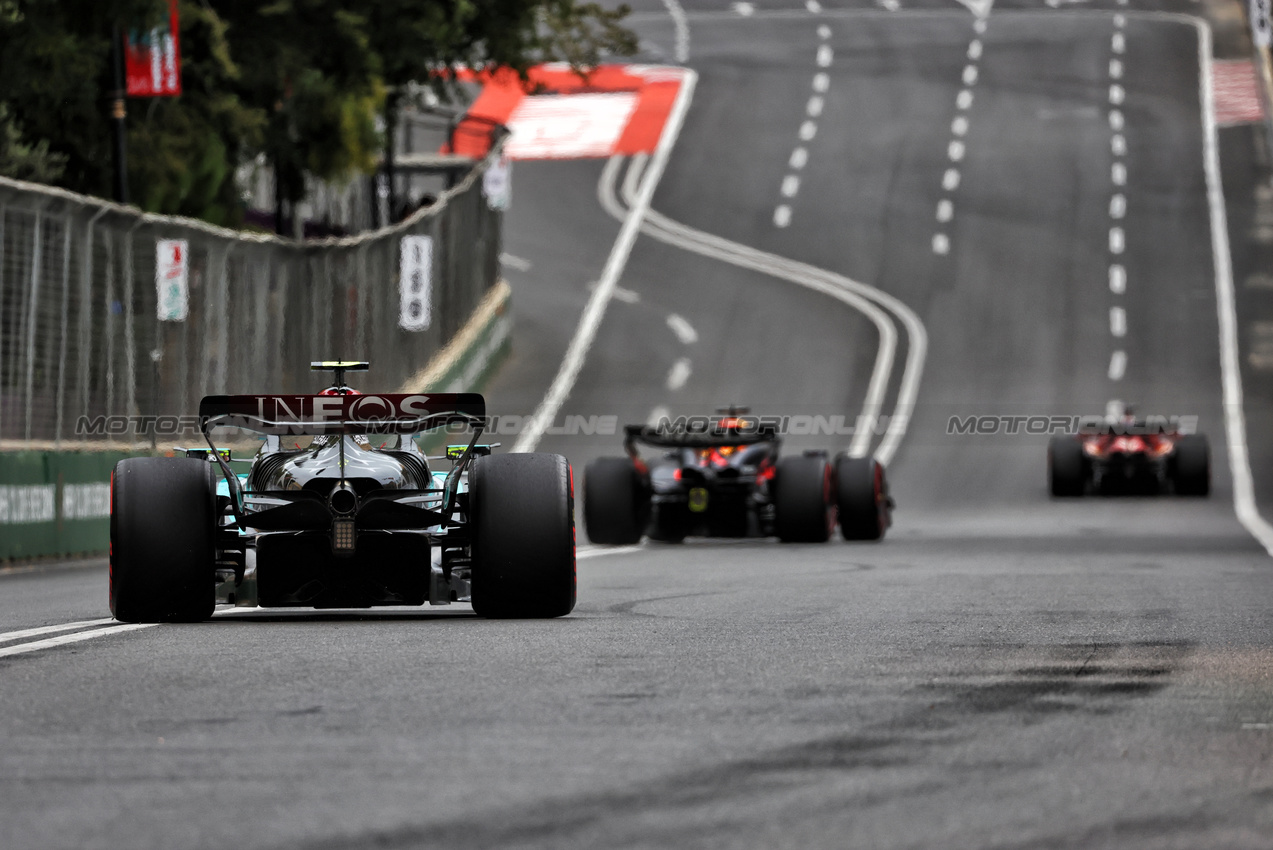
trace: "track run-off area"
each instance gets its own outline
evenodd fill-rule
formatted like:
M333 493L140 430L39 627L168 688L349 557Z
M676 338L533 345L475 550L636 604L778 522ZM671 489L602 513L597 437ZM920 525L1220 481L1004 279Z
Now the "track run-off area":
M581 490L588 461L621 452L622 434L570 423L636 423L742 405L792 424L783 448L872 453L885 462L897 506L894 526L879 544L786 545L757 539L598 547L579 525L579 605L554 621L484 621L464 607L338 611L222 609L206 624L131 627L107 619L105 561L9 568L0 579L0 847L466 847L1261 848L1273 845L1273 384L1252 355L1254 320L1264 308L1262 220L1270 169L1240 7L1214 2L692 2L637 0L631 18L644 68L682 68L655 144L624 149L619 133L590 135L588 150L553 159L532 148L515 165L503 250L515 318L511 353L485 390L504 448L565 453ZM1021 423L1115 412L1134 405L1138 413L1195 418L1213 452L1211 497L1048 497L1046 438ZM954 426L972 419L1006 423L994 432Z

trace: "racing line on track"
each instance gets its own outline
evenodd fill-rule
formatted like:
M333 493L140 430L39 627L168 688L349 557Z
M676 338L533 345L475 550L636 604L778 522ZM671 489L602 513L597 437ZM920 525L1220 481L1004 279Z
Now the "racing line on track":
M812 80L812 93L806 105L805 118L798 131L799 142L790 155L788 162L790 173L785 175L780 187L780 193L784 198L793 201L800 188L800 172L808 162L808 148L804 146L815 137L818 127L816 119L821 116L825 105L825 93L829 90L830 78L826 69L830 67L834 58L834 52L828 41L833 33L827 24L819 24L817 34L821 42L814 57L818 69ZM785 228L790 224L792 217L791 203L782 202L774 209L773 220L776 227Z

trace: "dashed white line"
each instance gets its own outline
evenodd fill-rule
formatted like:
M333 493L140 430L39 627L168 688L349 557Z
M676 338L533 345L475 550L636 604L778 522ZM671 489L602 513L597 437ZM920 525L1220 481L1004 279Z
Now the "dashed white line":
M975 39L970 42L967 53L968 59L976 60L980 58L983 50L983 46L980 40Z
M949 192L957 189L960 183L961 176L959 171L953 168L949 168L944 172L942 180L942 185L943 189Z
M806 120L801 126L798 133L799 137L802 141L810 141L815 137L817 130L817 126L815 122Z
M1121 79L1123 75L1123 65L1121 61L1117 59L1111 59L1109 65L1109 76L1113 79Z
M1111 180L1114 185L1118 186L1122 186L1126 184L1127 176L1126 166L1122 163L1117 162L1112 164L1111 169Z
M1117 350L1112 353L1108 371L1108 376L1110 380L1121 380L1124 376L1127 364L1127 357L1125 352L1121 350Z
M821 115L824 107L824 99L818 95L813 95L809 100L806 107L806 111L809 116L815 118Z
M807 0L805 5L808 12L815 14L821 12L822 8L820 4L817 0Z
M879 6L890 12L895 12L901 9L901 5L899 0L876 0Z
M733 10L739 15L745 17L751 16L755 10L753 5L748 2L737 2L732 4Z
M1119 264L1112 264L1109 269L1109 287L1112 293L1120 295L1126 292L1127 278L1125 268Z
M666 385L669 390L674 391L681 389L686 383L692 372L692 366L689 358L680 358L673 365L666 379Z
M969 122L967 118L961 115L954 118L952 122L951 129L952 134L956 136L965 136L969 127Z
M1110 217L1114 219L1122 219L1126 213L1126 199L1124 195L1120 193L1116 193L1111 197L1109 211Z
M796 147L792 152L789 162L789 167L797 170L801 169L807 164L808 158L808 152L806 148L802 147Z
M953 203L948 199L943 199L939 201L936 212L936 217L939 222L949 222L953 217Z
M1122 227L1112 227L1109 232L1109 249L1112 254L1123 254L1125 247L1125 236Z
M685 345L691 345L697 342L699 337L696 331L690 323L681 315L674 313L668 316L666 320L667 325L673 332L681 343Z
M1109 316L1110 322L1110 331L1113 336L1117 338L1125 337L1127 330L1127 325L1126 312L1124 308L1117 306L1111 307Z
M1111 41L1111 47L1113 52L1117 54L1123 54L1125 50L1125 38L1122 32L1117 32L1113 34Z
M818 26L817 33L820 39L826 40L830 38L832 32L829 26L823 24Z
M787 205L783 204L776 207L774 213L774 222L777 227L784 228L790 224L792 213L791 208Z
M629 304L634 304L640 302L640 295L635 291L620 287L616 285L613 290L612 295L612 299ZM589 291L595 290L599 285L599 281L593 281L587 287Z
M1123 113L1117 109L1112 109L1109 114L1109 124L1112 131L1120 131L1124 129L1125 123Z
M974 31L979 34L983 34L986 30L986 22L984 18L978 17L973 24Z
M953 140L949 143L947 152L950 160L957 163L963 159L966 149L964 143L957 140Z
M800 180L796 175L787 175L783 180L780 191L783 196L788 198L793 197L798 193Z
M1125 90L1120 84L1110 84L1108 98L1111 104L1119 105L1123 103L1125 98Z
M1122 14L1116 14L1113 19L1114 26L1119 29L1125 28L1126 23L1126 17Z
M828 67L832 64L833 58L833 51L830 46L825 44L819 46L816 57L816 62L819 67Z
M967 89L962 89L958 94L956 100L957 109L966 110L970 108L973 102L974 97L973 92Z
M1126 138L1121 134L1114 134L1111 138L1111 151L1116 156L1124 156L1127 151Z
M815 92L825 93L829 87L829 75L824 72L818 72L813 79L812 86Z
M935 254L942 255L948 254L950 247L949 239L945 234L937 233L932 237L932 249Z
M964 84L970 86L975 84L978 78L978 70L976 66L969 64L963 69L962 78Z

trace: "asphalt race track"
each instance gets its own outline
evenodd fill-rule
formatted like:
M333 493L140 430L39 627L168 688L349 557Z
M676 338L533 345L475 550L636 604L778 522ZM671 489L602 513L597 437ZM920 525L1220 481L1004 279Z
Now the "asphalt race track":
M921 321L926 349L897 310L883 311L896 340L879 407L889 417L905 399L908 356L923 347L918 397L887 468L899 509L882 544L781 545L771 540L612 548L581 544L579 605L569 618L540 622L476 620L465 607L378 612L228 611L203 624L148 627L59 642L109 626L103 564L10 571L0 581L0 848L694 847L825 848L1268 848L1273 836L1273 557L1237 517L1224 389L1225 352L1214 237L1231 239L1238 316L1262 306L1248 281L1262 255L1251 243L1255 185L1269 168L1255 126L1208 127L1200 43L1221 59L1250 57L1232 8L1221 4L1013 3L677 3L640 0L633 15L646 63L684 62L698 73L692 104L586 360L539 450L565 452L580 475L590 458L621 451L618 435L561 434L569 417L612 416L620 423L745 403L761 414L855 418L869 402L882 336L870 316L822 290L858 284L899 301ZM512 355L487 391L493 412L523 418L534 412L554 378L649 162L519 162L504 247L517 318ZM1049 499L1043 435L949 433L951 418L1104 414L1113 401L1145 412L1195 417L1212 444L1212 497ZM1244 317L1230 352L1247 388L1255 507L1273 517L1268 378L1250 366ZM852 434L791 436L790 446L848 447Z

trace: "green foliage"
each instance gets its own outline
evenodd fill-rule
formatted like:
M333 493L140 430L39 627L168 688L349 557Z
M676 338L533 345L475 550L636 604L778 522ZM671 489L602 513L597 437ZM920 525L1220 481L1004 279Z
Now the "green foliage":
M57 180L65 170L66 156L49 151L49 141L41 140L33 146L22 142L22 133L10 114L7 105L0 103L0 175L26 181L50 183Z

